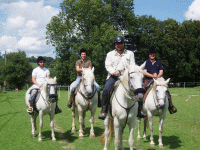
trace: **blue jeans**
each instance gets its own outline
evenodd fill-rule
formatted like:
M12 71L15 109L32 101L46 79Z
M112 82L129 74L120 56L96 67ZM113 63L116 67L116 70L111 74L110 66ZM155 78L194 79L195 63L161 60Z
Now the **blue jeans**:
M72 88L73 93L80 82L81 82L82 76L77 76L77 77ZM95 85L98 91L100 91L100 86L96 83L98 82L94 81L94 85Z
M30 94L30 96L29 100L34 100L35 96L36 96L37 90L35 89L33 89Z
M115 83L118 79L118 77L113 75L111 75L107 80L103 91L103 95L106 96L107 96L110 88L114 83L115 85Z

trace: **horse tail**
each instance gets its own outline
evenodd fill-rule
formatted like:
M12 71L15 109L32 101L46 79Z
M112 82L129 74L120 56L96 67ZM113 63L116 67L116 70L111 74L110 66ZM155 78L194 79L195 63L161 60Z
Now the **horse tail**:
M114 121L112 117L110 120L109 127L109 131L110 131L108 139L108 142L109 144L112 138L113 136L114 138ZM105 131L100 137L100 143L103 145L105 142Z

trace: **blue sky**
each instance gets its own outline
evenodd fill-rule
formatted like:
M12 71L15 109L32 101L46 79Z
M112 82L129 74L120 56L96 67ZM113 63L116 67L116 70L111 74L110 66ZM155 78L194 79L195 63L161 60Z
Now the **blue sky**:
M55 57L55 48L49 45L46 45L45 35L46 29L46 24L50 22L51 17L57 15L60 10L60 3L64 0L0 0L0 51L3 55L5 52L15 52L19 49L25 51L28 57L33 56L37 57L41 55L44 56ZM134 11L136 15L151 15L157 19L162 21L167 19L172 18L176 20L181 23L182 21L191 19L196 20L200 20L200 0L134 0L135 7Z

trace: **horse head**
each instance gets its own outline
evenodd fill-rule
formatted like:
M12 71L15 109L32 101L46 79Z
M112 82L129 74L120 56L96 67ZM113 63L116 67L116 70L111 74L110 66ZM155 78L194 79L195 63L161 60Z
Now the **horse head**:
M82 82L87 95L89 96L90 95L93 93L94 83L94 78L95 80L94 73L94 66L92 69L88 68L86 69L82 68L83 72L82 73Z
M125 68L127 68L124 73L124 74L122 78L123 82L127 82L126 83L130 89L134 94L135 95L137 100L142 100L143 97L145 92L145 89L142 88L143 82L143 76L144 78L143 70L142 66L136 66L138 65L131 66L129 65Z
M167 95L167 91L168 83L170 80L170 78L168 78L165 82L165 79L161 77L161 78L156 79L158 80L154 79L153 78L154 82L153 88L156 94L157 99L159 104L160 109L164 108Z
M58 99L57 90L57 86L56 77L52 78L48 78L50 79L46 78L46 81L43 85L43 90L44 90L46 94L46 98L51 102L56 102Z

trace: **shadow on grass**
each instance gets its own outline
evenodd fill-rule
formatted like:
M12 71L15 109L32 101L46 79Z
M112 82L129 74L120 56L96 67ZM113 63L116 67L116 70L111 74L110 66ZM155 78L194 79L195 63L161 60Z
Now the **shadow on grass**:
M180 137L176 136L172 135L173 136L162 136L163 145L164 147L169 146L170 149L174 149L179 148L183 145L181 145L182 141L178 138ZM157 135L152 136L154 137L154 141L156 146L158 146L159 143L158 142L159 136ZM150 143L150 136L151 135L147 136L147 140L143 141L146 143Z

